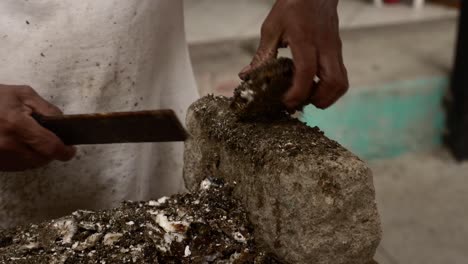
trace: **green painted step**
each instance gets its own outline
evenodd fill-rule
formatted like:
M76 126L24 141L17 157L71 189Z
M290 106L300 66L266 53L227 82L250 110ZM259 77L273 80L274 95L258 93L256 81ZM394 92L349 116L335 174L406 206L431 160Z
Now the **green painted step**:
M445 115L442 104L443 99L449 84L448 76L394 82L375 87L354 87L336 104L327 110L323 111L311 106L306 107L300 119L311 126L319 126L327 136L339 142L362 158L369 160L394 157L405 153L430 149L440 145L445 124Z

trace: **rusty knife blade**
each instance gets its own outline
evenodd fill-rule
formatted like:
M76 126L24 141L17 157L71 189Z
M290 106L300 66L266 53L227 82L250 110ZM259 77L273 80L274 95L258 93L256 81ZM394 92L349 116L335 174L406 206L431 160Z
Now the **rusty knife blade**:
M110 144L115 143L132 143L186 141L188 134L175 114L173 110L155 110L153 111L123 112L111 113L70 115L56 116L43 116L35 114L33 116L39 124L56 134L66 145Z

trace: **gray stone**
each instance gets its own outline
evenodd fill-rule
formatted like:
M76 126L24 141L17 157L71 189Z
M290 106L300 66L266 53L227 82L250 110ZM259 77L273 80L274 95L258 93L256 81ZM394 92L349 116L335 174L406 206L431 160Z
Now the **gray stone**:
M317 128L311 128L294 119L283 117L279 120L268 122L240 122L230 109L230 98L209 96L201 99L191 106L187 118L187 124L191 137L186 143L184 175L187 187L195 191L206 176L211 175L236 183L234 194L244 205L255 228L255 235L258 243L269 251L275 252L279 258L288 263L314 263L318 264L363 263L371 262L381 238L381 226L376 205L372 174L364 162L334 141L329 139Z

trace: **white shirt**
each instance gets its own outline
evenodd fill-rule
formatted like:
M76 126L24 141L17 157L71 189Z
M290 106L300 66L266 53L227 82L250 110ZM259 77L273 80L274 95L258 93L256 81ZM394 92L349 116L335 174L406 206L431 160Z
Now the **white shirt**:
M183 4L181 0L144 0L134 1L112 0L37 0L31 1L1 0L0 7L0 84L30 85L43 97L63 110L66 114L79 113L106 112L170 108L175 110L181 119L185 118L185 110L196 97L196 87L189 59L183 24ZM76 209L98 209L116 206L123 200L138 200L154 198L182 191L182 153L183 143L157 143L153 144L122 144L79 147L77 158L67 163L55 162L45 168L21 173L0 173L0 226L8 226L65 215Z

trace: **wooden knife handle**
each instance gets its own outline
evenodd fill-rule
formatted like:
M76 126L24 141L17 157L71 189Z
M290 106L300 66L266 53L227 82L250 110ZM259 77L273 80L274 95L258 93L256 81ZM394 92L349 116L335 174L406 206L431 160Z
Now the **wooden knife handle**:
M156 110L154 111L124 112L115 113L95 114L52 116L44 116L33 113L33 116L38 123L54 133L67 145L100 144L125 143L154 142L185 141L187 137L187 133L178 118L172 110Z

